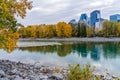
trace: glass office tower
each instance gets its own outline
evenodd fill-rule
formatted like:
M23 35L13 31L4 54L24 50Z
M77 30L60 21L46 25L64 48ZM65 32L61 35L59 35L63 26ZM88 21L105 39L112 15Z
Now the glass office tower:
M90 26L94 26L95 27L96 22L99 22L100 25L101 20L100 11L98 10L94 10L96 11L91 12L90 17Z
M84 24L88 25L88 18L87 14L83 13L85 14L81 14L79 21L79 23L86 23Z
M111 15L110 17L110 21L115 22L120 22L120 14L114 14L116 15Z

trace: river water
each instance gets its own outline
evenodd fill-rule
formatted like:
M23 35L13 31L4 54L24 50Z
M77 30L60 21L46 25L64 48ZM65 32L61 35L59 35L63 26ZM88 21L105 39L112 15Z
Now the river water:
M104 70L109 71L109 73L119 76L120 76L120 43L118 42L108 42L110 43L104 42L100 43L86 42L52 42L46 41L48 42L40 41L23 41L18 43L19 47L14 50L13 52L9 53L3 50L0 50L0 59L15 61L19 61L25 63L29 63L37 65L41 64L51 66L63 66L63 67L68 65L69 64L82 64L80 65L87 64L91 64L89 65L94 66L99 70Z

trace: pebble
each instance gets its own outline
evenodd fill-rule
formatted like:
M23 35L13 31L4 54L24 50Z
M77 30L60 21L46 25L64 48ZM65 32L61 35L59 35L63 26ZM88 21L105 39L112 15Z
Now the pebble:
M52 75L52 76L57 78L58 80L62 80L64 78L62 74L60 73L55 73L53 74Z
M62 80L67 77L68 70L66 69L61 69L63 68L58 69L61 71L58 72L53 71L55 70L55 68L47 66L40 65L38 66L39 65L36 66L28 64L24 64L20 62L15 62L7 60L0 60L0 80ZM106 73L106 75L104 74L100 75L102 74L93 74L96 76L101 77L101 80L114 80L118 77L113 75L112 77L109 73Z
M38 76L42 79L48 79L48 76L46 75L40 75Z
M20 77L17 77L13 80L24 80L24 79Z
M5 72L2 70L0 70L0 75L5 76Z
M10 80L7 78L0 78L0 80Z

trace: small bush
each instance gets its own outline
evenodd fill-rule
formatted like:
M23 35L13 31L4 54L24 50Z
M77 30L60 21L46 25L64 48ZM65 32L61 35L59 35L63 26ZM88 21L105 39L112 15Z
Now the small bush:
M77 65L73 65L71 66L70 64L69 69L68 76L69 80L94 80L95 79L93 75L94 68L92 69L89 67L91 66L87 64L84 68L80 68L82 67L78 64Z

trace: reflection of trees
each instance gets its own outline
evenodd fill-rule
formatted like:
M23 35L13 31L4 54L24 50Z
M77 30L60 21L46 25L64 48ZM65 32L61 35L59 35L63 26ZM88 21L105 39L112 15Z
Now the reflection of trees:
M47 54L45 53L50 53L51 54L56 52L58 55L62 57L67 55L71 53L72 49L72 46L69 44L64 44L62 45L47 46L40 46L34 47L36 46L32 47L23 47L19 48L19 50L33 52L42 53Z
M103 46L103 51L104 53L103 54L105 58L116 58L116 57L119 52L117 51L120 49L120 45L119 47L120 43L116 43L112 42L113 43L104 43Z
M65 44L63 45L58 45L57 48L57 54L62 57L65 56L66 56L71 53L72 49L72 45L70 44Z
M56 53L58 54L58 56L62 57L66 56L72 52L74 52L76 54L80 55L80 56L85 58L89 55L87 54L90 53L91 60L92 59L96 61L100 60L101 52L102 50L103 52L104 59L105 58L116 58L117 55L120 55L120 43L112 43L114 42L110 43L91 43L87 42L89 43L82 43L68 44L58 45L46 46L30 47L23 47L19 48L20 50L25 51L34 52L47 54L46 53L48 54L49 52L49 54Z
M19 50L25 51L34 52L47 53L51 53L56 52L56 46L35 46L37 47L34 46L32 47L20 47Z

